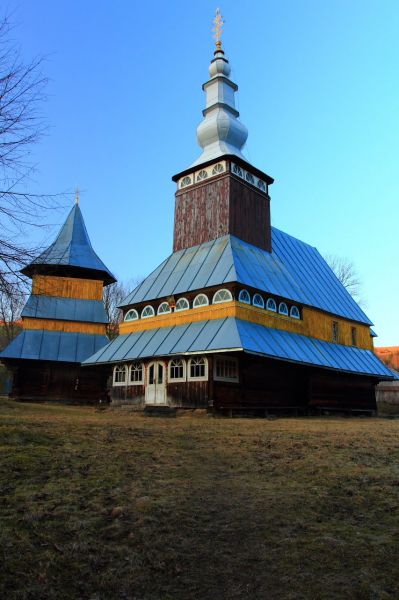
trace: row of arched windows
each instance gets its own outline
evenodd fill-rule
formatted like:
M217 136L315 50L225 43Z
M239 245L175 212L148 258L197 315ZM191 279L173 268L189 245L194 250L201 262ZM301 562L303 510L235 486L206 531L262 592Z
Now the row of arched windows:
M300 313L299 309L296 305L292 305L289 309L286 302L281 302L277 303L275 299L270 297L265 301L262 295L258 293L256 293L251 297L250 293L244 289L239 292L238 301L247 304L251 304L259 308L264 308L269 311L273 312L277 312L285 316L289 316L296 319L300 319Z
M168 380L172 382L182 382L188 380L208 380L208 360L204 357L194 357L186 361L180 358L175 358L168 361ZM145 382L145 367L143 362L135 362L130 365L118 365L114 367L113 376L113 386L130 385L143 385ZM147 369L147 383L151 384L150 377L150 369Z
M153 306L147 305L142 310L140 316L136 309L130 309L126 314L124 318L125 321L129 321L136 320L140 318L146 318L155 316L155 310ZM212 304L216 304L225 302L232 301L233 297L230 291L226 289L219 289L214 295L212 299ZM206 294L200 293L194 298L192 308L196 308L209 305L209 300ZM174 311L178 312L190 309L190 303L186 298L182 297L177 300ZM162 302L158 307L156 315L166 314L173 312L168 302Z
M255 293L252 297L247 290L243 289L239 292L238 301L247 304L251 304L256 307L265 309L269 311L277 313L297 319L301 319L300 310L295 304L289 308L286 302L277 302L274 298L268 297L265 302L263 296L259 293ZM154 307L150 305L145 306L140 313L135 309L131 309L125 314L124 321L132 321L141 318L146 318L164 314L171 313L172 309L169 303L165 301L159 305L156 314ZM213 295L212 304L217 304L234 300L232 294L228 289L220 289ZM191 308L196 308L210 304L207 294L201 293L194 298ZM183 297L177 300L174 311L178 312L190 309L190 304L187 298Z

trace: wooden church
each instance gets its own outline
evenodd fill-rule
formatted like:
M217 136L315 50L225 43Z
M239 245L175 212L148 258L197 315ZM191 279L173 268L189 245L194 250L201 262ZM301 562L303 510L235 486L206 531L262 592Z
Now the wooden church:
M93 373L81 368L81 363L108 343L106 333L107 317L102 300L103 286L116 282L114 277L93 250L77 200L54 242L21 272L32 279L31 294L22 312L23 331L0 353L0 359L14 375L10 397L26 400L54 399L81 402L97 402L106 393L106 376L102 373Z
M203 86L206 96L203 119L197 129L197 140L203 151L196 161L173 177L176 184L173 253L124 300L122 306L124 317L119 336L84 362L93 369L107 368L112 378L112 400L137 406L160 405L175 407L206 408L222 412L285 410L309 413L316 409L373 411L375 407L375 386L381 380L394 378L393 373L374 355L371 322L342 285L315 248L271 226L269 189L274 179L250 163L241 152L247 138L247 128L240 122L235 103L236 84L230 79L230 67L218 39L209 70L209 78Z

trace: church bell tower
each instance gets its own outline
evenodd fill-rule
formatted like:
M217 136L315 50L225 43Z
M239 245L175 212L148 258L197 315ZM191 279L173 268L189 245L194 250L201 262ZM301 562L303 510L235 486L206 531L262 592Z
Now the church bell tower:
M235 106L235 93L239 87L230 79L230 66L221 47L220 34L222 23L220 13L216 13L215 25L216 49L208 70L210 78L202 87L206 94L206 105L203 111L203 119L197 128L197 140L203 151L198 159L188 168L173 177L176 184L173 252L177 251L230 234L246 242L271 252L270 209L269 187L274 181L270 176L249 164L242 153L248 134L247 128L239 119L239 114Z

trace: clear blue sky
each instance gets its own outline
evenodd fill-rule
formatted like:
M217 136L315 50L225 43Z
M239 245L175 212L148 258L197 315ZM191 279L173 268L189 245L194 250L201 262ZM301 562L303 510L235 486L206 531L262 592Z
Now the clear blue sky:
M354 262L363 282L364 308L379 335L375 345L399 345L399 278L398 273L399 219L399 4L397 0L329 0L242 1L226 0L219 6L226 22L222 43L232 67L232 79L239 85L238 100L242 120L250 130L245 154L252 163L276 179L272 189L272 224L326 252L348 257ZM47 136L34 149L32 157L38 168L29 189L39 192L58 192L82 187L81 206L95 250L121 281L150 273L171 251L175 189L170 177L189 165L199 154L194 133L204 105L202 88L213 49L211 26L216 2L100 0L9 0L8 7L18 25L13 35L22 45L24 56L48 55L44 69L50 80L45 110L50 128ZM45 232L49 242L69 210L65 210L47 217L55 224Z

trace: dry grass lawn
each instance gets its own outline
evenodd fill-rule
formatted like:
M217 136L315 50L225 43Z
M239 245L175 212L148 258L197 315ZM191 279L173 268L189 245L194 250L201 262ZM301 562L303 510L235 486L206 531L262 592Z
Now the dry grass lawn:
M0 597L9 600L51 600L55 599L120 600L340 599L399 599L399 421L378 419L214 419L201 414L189 414L172 419L146 418L137 414L83 407L17 404L4 400L0 405L0 494L1 528Z

